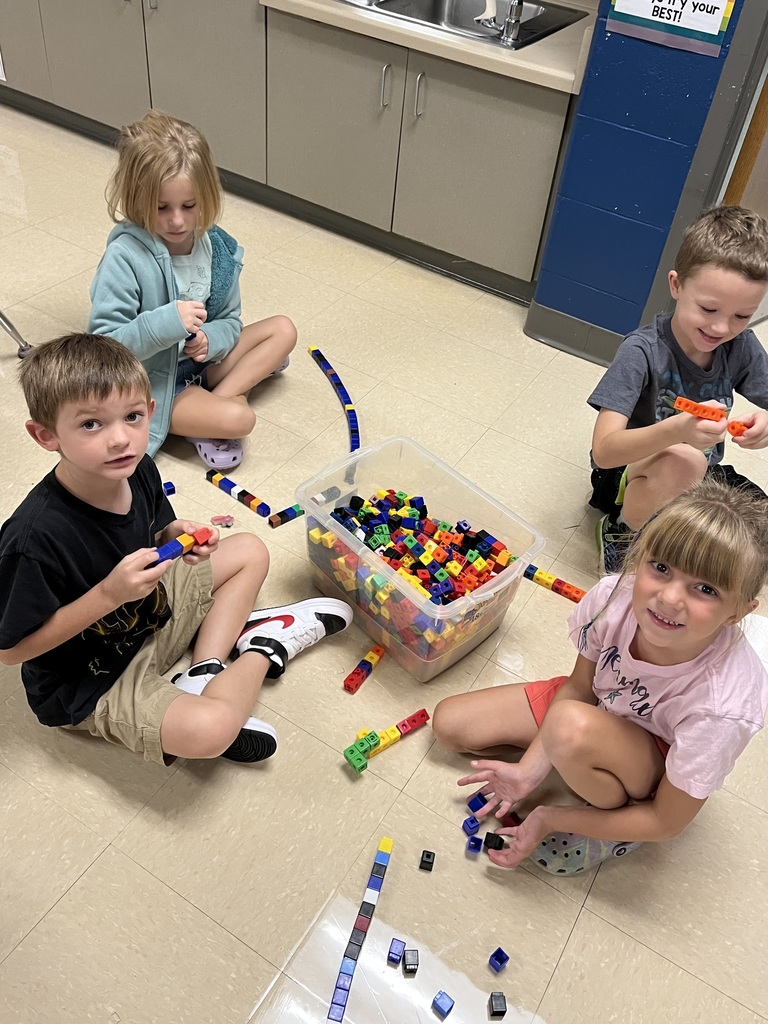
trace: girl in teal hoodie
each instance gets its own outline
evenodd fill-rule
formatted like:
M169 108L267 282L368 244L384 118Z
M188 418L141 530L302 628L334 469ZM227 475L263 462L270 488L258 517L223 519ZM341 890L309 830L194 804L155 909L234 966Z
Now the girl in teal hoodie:
M236 241L215 223L221 212L222 198L220 182L207 141L193 126L152 109L142 120L121 129L118 145L118 164L107 191L109 213L118 224L110 234L90 290L92 306L87 331L112 337L130 348L147 367L156 408L151 424L149 454L154 455L169 432L187 437L208 467L227 470L239 464L244 455L240 439L252 431L256 419L247 398L255 383L286 368L296 340L296 328L286 316L274 316L242 327L239 282L243 251Z

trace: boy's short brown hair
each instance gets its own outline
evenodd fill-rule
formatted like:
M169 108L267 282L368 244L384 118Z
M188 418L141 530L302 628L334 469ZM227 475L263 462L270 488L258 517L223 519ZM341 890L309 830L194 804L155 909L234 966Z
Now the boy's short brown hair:
M768 222L756 213L739 206L720 206L708 210L687 228L675 261L674 269L683 284L695 271L705 266L710 265L737 272L754 281L768 283Z
M133 353L123 345L107 337L83 333L77 333L57 338L36 348L21 362L19 374L22 388L32 420L54 432L61 408L67 403L81 402L91 397L103 402L114 392L123 393L140 392L150 404L151 390L146 370Z

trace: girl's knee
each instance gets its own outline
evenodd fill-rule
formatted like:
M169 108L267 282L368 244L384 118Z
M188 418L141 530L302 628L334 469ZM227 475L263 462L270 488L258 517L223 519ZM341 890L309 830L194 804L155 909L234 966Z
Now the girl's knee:
M443 699L435 707L432 717L432 731L441 746L456 751L463 751L467 749L463 740L463 733L462 726L465 722L465 716L461 714L459 697L452 696Z
M256 424L256 414L247 403L240 400L235 399L230 401L222 420L222 427L226 428L227 432L225 436L238 437L244 437L250 434Z
M184 757L204 759L210 759L220 756L234 742L243 724L234 708L223 701L216 699L209 699L203 696L195 707L194 721L189 723L189 727L194 733L194 738L186 743Z
M297 338L297 329L293 322L287 316L281 315L274 316L275 335L279 337L286 353L292 351L296 344Z
M545 749L550 757L556 751L559 757L570 757L584 752L593 741L595 707L576 700L562 700L552 704L548 710L540 728L542 739Z

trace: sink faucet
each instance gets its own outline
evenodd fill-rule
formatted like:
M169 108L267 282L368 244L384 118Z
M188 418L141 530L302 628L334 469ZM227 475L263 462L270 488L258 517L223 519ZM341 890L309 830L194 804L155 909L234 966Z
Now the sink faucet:
M499 42L504 45L511 46L518 39L522 18L524 6L523 0L511 0L508 12L502 27Z
M496 19L496 5L495 0L486 0L486 7L482 15L478 16L475 20L480 22L484 27L496 29L500 31L499 41L502 45L511 46L518 40L524 7L524 0L511 0L504 22L500 24Z

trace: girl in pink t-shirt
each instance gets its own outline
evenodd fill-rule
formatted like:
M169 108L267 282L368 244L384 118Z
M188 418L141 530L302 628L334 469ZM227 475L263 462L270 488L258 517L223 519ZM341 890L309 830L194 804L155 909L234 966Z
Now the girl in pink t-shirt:
M711 793L719 789L751 737L762 727L768 706L768 674L737 623L758 605L757 597L768 576L768 505L746 493L708 479L666 505L637 535L628 554L623 575L603 578L585 597L568 620L578 655L570 676L543 681L486 688L446 698L434 709L433 730L445 748L498 756L512 747L528 748L518 763L495 760L471 761L475 772L459 780L458 785L478 785L487 802L475 816L503 818L555 769L587 806L536 806L519 825L497 829L514 842L488 855L495 865L513 868L527 857L551 873L572 874L636 849L642 842L670 839L685 830Z

